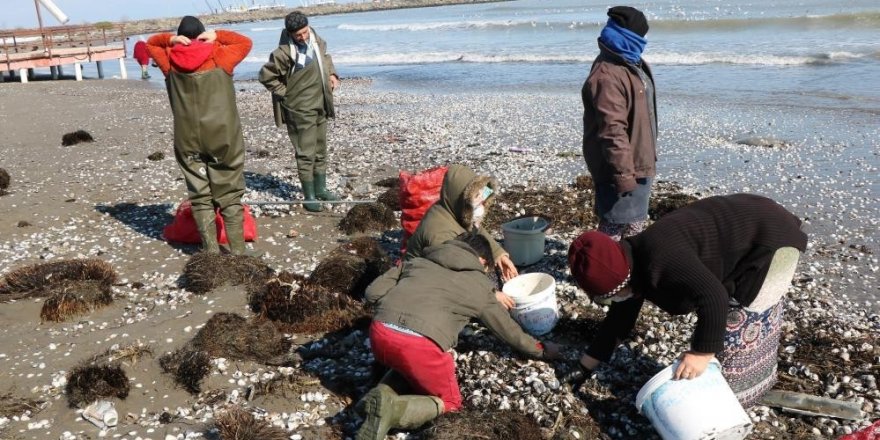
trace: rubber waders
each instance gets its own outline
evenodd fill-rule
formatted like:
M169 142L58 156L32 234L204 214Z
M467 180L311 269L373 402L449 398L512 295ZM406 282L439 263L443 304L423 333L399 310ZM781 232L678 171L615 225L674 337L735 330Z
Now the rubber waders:
M215 219L216 215L212 205L192 205L192 211L194 220L201 239L203 252L216 253L220 253L217 237L217 233Z
M324 201L334 201L338 200L338 196L331 192L327 190L326 183L326 174L320 173L314 173L315 193L317 199Z
M244 255L246 250L245 244L243 226L243 207L239 204L234 204L224 207L221 211L226 231L226 235L231 253L237 255Z
M301 180L304 197L307 203L303 203L303 207L308 211L313 212L320 212L324 210L321 204L316 202L315 185L315 181L307 181Z

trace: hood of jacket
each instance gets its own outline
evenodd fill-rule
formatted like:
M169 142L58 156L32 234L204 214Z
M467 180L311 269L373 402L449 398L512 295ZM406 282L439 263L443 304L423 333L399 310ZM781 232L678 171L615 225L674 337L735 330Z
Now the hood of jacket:
M470 230L472 226L473 214L473 208L470 203L486 185L494 192L483 202L487 211L495 199L498 188L497 180L488 176L480 176L466 166L454 164L449 166L441 187L441 195L438 203L454 216L457 222L466 230Z
M425 258L433 262L450 270L458 272L467 271L484 271L485 269L476 253L466 244L457 240L449 240L442 244L429 247L425 252Z
M173 67L180 72L189 73L197 71L200 67L212 58L214 44L206 43L199 40L193 40L190 45L177 44L172 47L170 51L170 61Z

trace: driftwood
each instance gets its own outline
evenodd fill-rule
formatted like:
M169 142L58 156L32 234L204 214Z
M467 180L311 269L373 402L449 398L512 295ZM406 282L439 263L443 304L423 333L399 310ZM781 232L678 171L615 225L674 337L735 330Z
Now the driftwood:
M861 405L855 402L851 402L789 391L771 390L764 395L760 402L764 405L781 408L785 411L803 415L831 417L850 420L860 420L865 417L861 410Z

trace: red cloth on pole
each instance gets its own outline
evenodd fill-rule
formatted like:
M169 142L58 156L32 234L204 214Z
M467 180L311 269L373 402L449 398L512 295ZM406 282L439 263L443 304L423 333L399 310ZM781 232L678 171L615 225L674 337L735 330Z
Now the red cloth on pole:
M141 65L146 65L149 63L150 57L146 46L146 42L142 41L138 41L134 46L133 52L133 56L137 61Z
M442 351L437 344L427 337L411 335L388 328L381 322L373 321L370 328L370 337L371 349L376 360L405 377L416 393L426 395L439 397L444 403L444 412L458 411L462 405L462 399L455 372L455 363L451 353Z

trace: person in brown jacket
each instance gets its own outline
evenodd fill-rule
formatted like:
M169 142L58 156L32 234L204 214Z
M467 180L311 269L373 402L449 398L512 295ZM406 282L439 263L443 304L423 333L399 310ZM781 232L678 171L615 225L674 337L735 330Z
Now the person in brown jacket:
M584 134L583 139L583 153L595 187L594 209L599 219L599 230L616 240L640 232L646 225L652 180L655 174L657 127L655 88L651 70L641 55L647 43L645 36L649 28L644 13L628 6L616 6L608 10L609 18L598 39L600 51L582 88Z
M551 342L541 342L524 332L501 304L496 301L493 284L486 273L493 265L493 255L489 239L477 232L471 231L424 250L423 256L406 260L402 266L393 268L371 284L366 291L366 301L375 306L370 332L370 345L376 361L392 369L391 373L362 399L357 408L367 416L357 435L357 440L384 440L389 429L396 428L411 429L416 428L443 413L459 410L463 403L455 372L455 362L450 350L457 344L459 332L473 318L477 318L501 339L520 352L537 358L554 359L559 358L560 346ZM405 385L411 388L415 394L398 394Z
M152 36L147 43L148 52L166 77L166 84L174 121L174 147L176 160L184 175L194 218L201 237L204 252L220 252L215 222L215 207L219 209L224 221L231 253L242 254L246 252L243 230L243 210L241 199L245 190L244 169L245 148L232 78L234 67L246 57L252 46L251 39L228 30L206 31L204 26L196 17L186 16L181 20L176 34L163 33Z

